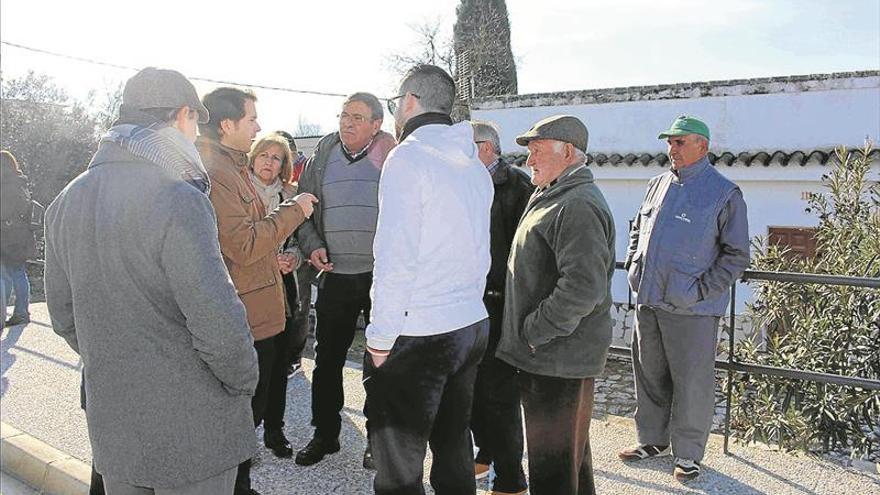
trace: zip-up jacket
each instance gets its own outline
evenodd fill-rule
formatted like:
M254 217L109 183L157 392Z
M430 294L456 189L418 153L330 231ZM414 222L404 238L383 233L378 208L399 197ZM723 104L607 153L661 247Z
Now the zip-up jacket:
M590 171L583 164L567 168L555 183L533 194L519 223L508 260L503 329L496 356L516 368L538 375L577 379L599 376L603 371L612 334L610 285L615 266L615 232L612 214Z
M722 316L727 306L730 286L750 264L747 210L739 187L721 175L705 157L700 161L675 173L670 170L650 180L646 195L633 223L626 260L630 287L636 294L636 303L683 315Z

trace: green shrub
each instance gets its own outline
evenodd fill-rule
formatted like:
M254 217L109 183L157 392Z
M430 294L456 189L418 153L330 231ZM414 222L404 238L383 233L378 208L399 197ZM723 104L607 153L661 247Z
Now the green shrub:
M754 303L747 308L757 328L764 328L767 335L763 342L744 341L737 348L736 356L739 361L880 380L880 290L829 285L756 282ZM849 451L852 456L877 455L880 427L880 392L769 376L737 374L734 379L733 425L741 439L779 444L788 449ZM875 177L871 177L872 148L868 145L855 153L842 148L836 151L837 165L822 179L828 193L811 195L806 211L817 215L819 223L816 231L817 255L811 258L796 257L776 246L768 246L760 239L756 240L752 267L757 270L799 272L880 278L880 187Z

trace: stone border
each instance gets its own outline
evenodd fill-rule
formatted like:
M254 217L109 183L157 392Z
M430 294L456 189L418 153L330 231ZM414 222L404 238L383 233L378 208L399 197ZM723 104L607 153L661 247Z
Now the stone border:
M0 467L6 473L23 482L39 493L50 495L88 495L92 468L85 463L15 428L4 422L0 422Z
M859 71L725 80L703 81L669 84L603 88L530 94L489 96L471 100L471 110L487 110L568 105L578 105L680 99L688 99L708 97L735 96L834 90L876 88L880 71L876 70Z

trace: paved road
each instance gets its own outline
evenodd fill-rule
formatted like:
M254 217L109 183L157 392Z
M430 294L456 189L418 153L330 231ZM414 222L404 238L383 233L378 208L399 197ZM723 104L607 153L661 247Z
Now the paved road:
M824 494L880 494L880 476L850 470L806 456L797 456L751 447L734 446L732 456L723 456L718 438L712 439L705 464L705 474L697 481L684 487L671 477L671 461L667 458L628 467L615 460L614 452L633 441L632 423L611 417L596 417L591 430L595 469L599 492L609 494L784 494L801 495ZM3 330L0 348L0 408L4 421L89 463L90 453L84 417L79 408L79 359L50 328L44 304L34 304L31 309L33 321L30 325ZM342 433L343 450L315 466L303 468L288 460L275 459L268 450L262 449L254 474L257 489L266 495L281 494L371 494L371 474L360 467L364 443L363 393L358 369L346 369L347 408ZM303 446L310 438L309 415L309 380L311 376L311 362L306 361L304 373L296 376L289 385L286 433L296 448ZM483 482L478 493L486 493L488 486Z
M32 490L31 488L4 472L0 472L0 495L38 495L36 491Z

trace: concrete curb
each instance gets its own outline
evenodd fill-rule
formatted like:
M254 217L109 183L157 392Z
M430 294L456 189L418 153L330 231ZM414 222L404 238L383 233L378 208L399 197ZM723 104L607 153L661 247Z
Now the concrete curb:
M0 422L0 467L6 473L25 483L41 494L54 495L87 495L89 490L91 469L87 464L3 422Z

